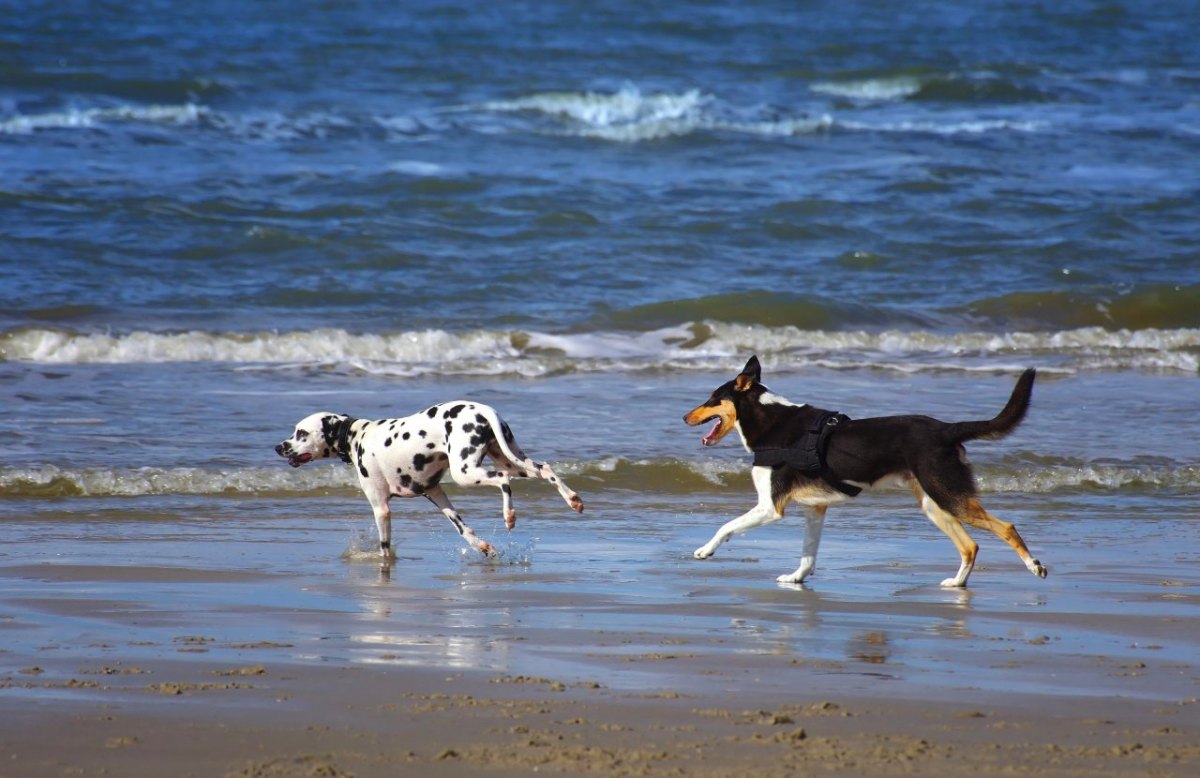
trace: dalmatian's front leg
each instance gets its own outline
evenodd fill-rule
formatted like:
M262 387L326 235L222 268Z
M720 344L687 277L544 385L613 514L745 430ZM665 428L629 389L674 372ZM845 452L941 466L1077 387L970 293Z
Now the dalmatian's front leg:
M462 521L461 517L453 507L441 486L431 486L425 491L425 495L451 522L462 537L474 548L489 557L495 557L497 553L493 546L475 535L474 531Z
M390 561L395 555L391 545L391 514L388 502L389 496L387 492L372 488L368 483L363 483L364 490L372 508L378 533L380 553L385 561Z

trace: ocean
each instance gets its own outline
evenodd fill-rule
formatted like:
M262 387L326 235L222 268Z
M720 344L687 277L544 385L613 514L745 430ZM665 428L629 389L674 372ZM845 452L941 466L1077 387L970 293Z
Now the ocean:
M481 578L511 595L567 588L600 625L645 631L636 605L694 596L711 609L840 611L836 602L870 600L871 612L843 626L852 634L905 597L943 602L935 584L957 567L957 554L902 491L831 510L813 599L773 583L796 566L803 523L794 518L733 540L711 563L689 558L717 527L753 505L748 456L733 439L712 450L680 418L756 354L774 393L857 416L918 412L956 421L995 415L1023 367L1040 369L1029 419L1009 439L970 446L987 507L1016 524L1052 574L1037 581L996 538L986 538L972 586L1005 592L1000 601L974 599L976 640L1009 633L1013 601L1044 614L1115 612L1194 619L1200 594L1200 218L1200 6L1191 1L685 3L215 2L0 3L0 533L7 633L14 641L79 640L92 629L36 604L54 592L122 598L164 615L186 602L215 619L249 595L148 572L123 590L121 567L282 575L271 599L283 611L310 596L351 614L380 597L456 598ZM321 409L380 419L459 397L494 404L531 455L551 462L589 506L575 517L543 483L516 483L517 531L506 534L493 490L447 489L471 527L505 551L495 564L465 553L448 523L425 501L393 501L399 560L381 585L370 557L372 517L348 466L329 461L293 470L272 450L302 417ZM438 636L484 628L434 612L411 624L372 627ZM1128 639L1091 625L1058 644L1066 658ZM468 660L506 666L548 661L481 639ZM909 667L927 668L941 638L918 622ZM570 629L565 610L528 607L529 624ZM379 642L359 641L339 656L380 658ZM412 642L387 656L437 663ZM845 640L823 638L817 653L845 659ZM813 636L799 625L778 640L794 649ZM1169 645L1157 656L1184 661L1187 645ZM723 629L696 615L696 631ZM156 644L171 647L173 620Z

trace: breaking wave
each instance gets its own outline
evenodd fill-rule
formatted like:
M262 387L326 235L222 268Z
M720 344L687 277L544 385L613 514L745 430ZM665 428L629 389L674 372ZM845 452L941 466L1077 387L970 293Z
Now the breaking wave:
M296 498L317 495L353 498L361 495L351 469L334 465L296 469L281 465L273 467L248 467L218 470L191 467L95 468L72 469L49 465L0 469L0 500L81 498L132 498L150 496L191 496ZM1167 489L1194 490L1200 486L1200 466L1188 465L1124 463L1099 464L1077 461L1065 461L1053 464L1003 463L977 469L977 477L984 492L1043 494L1078 491L1099 493L1137 489ZM589 483L589 490L618 489L676 494L748 488L750 479L744 459L700 459L665 458L636 460L612 457L594 461L554 463L559 473Z
M923 85L921 79L911 75L900 75L892 77L887 77L818 82L811 85L810 89L814 92L841 98L871 102L882 102L902 100L918 93Z
M907 373L951 370L996 372L1031 366L1064 373L1127 370L1196 373L1200 368L1200 328L1122 330L1088 327L1048 332L941 332L922 330L844 331L703 321L645 331L612 330L572 333L484 330L463 331L427 330L386 334L354 333L341 329L259 333L183 332L80 333L48 328L27 328L0 333L0 361L45 364L132 364L186 362L227 363L238 369L339 371L403 377L431 374L542 377L572 372L677 371L710 370L753 351L773 370L869 368Z
M778 138L834 131L973 136L983 133L1026 133L1047 130L1047 121L1032 119L1026 105L1058 102L1052 90L1024 77L990 73L899 72L820 79L808 85L813 100L797 106L738 104L701 86L673 91L648 92L631 83L611 91L541 92L465 105L432 106L397 115L322 109L287 112L252 106L238 113L194 102L144 103L73 108L0 118L0 135L25 135L42 131L92 129L130 123L169 126L199 126L230 137L257 142L347 135L399 139L452 133L465 129L485 132L529 132L631 144L709 132ZM922 114L919 120L863 119L871 107L917 102L948 106L955 110ZM197 90L192 84L187 92L207 95L224 88L211 84ZM1005 106L1005 115L996 116L996 106Z
M89 468L76 469L47 465L0 470L0 499L30 498L49 499L73 497L132 497L174 495L238 496L301 495L344 489L348 495L356 492L352 471L333 467L310 468L303 472L290 472L290 468L246 468L216 471L193 467Z
M775 107L748 107L731 105L697 89L676 93L643 94L637 87L628 86L614 92L578 92L542 93L505 101L483 103L482 110L505 114L521 114L551 123L540 130L570 136L631 143L710 132L776 137L807 135L835 130L950 135L970 135L993 132L1036 132L1045 126L1040 122L1017 120L982 120L974 118L948 117L943 121L865 123L838 119L824 110L785 112ZM924 89L921 81L906 77L843 83L822 82L811 86L813 93L871 101L888 101L907 97Z
M496 129L490 121L501 117L504 131L525 131L626 143L634 143L713 132L768 137L792 137L836 130L950 135L1039 130L1042 125L1032 121L948 117L943 121L867 123L836 118L824 109L784 111L772 106L738 106L696 88L674 93L645 93L631 85L612 92L548 92L466 106L427 110L411 115L360 115L323 111L289 114L264 109L233 113L197 103L123 105L75 108L31 114L18 114L0 119L0 135L24 135L53 130L95 130L129 124L169 126L196 126L246 141L269 141L349 135L403 138L448 132L464 127L490 132ZM904 99L926 87L910 76L838 83L824 82L812 85L813 93L871 102Z
M108 124L129 122L153 124L178 125L194 124L210 113L206 107L190 103L174 105L135 105L101 108L78 109L27 115L19 115L0 121L0 134L18 135L53 129L91 129Z

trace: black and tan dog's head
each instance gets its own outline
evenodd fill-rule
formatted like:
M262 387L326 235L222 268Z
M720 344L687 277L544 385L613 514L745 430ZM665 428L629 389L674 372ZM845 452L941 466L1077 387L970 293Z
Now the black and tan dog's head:
M278 444L275 448L276 453L288 459L288 464L295 468L313 460L337 455L346 458L345 438L351 419L345 415L326 412L319 412L306 417L297 424L291 437Z
M761 366L756 356L752 356L738 375L715 390L707 401L684 416L684 421L691 426L699 425L715 421L714 427L701 440L703 446L714 446L738 424L738 410L742 400L750 398L756 390L762 391L761 378Z

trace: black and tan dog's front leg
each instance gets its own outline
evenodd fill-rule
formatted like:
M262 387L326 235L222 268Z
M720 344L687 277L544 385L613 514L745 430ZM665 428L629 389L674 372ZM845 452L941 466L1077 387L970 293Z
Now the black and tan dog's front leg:
M752 470L752 477L758 496L758 502L755 507L735 519L728 522L719 529L709 542L694 551L694 558L705 559L712 556L718 547L734 535L745 533L751 529L782 519L782 513L778 512L771 491L772 472L770 468L755 466Z
M828 506L822 504L808 507L806 515L806 532L800 565L793 573L778 576L776 580L780 583L797 584L803 583L814 571L825 517Z

